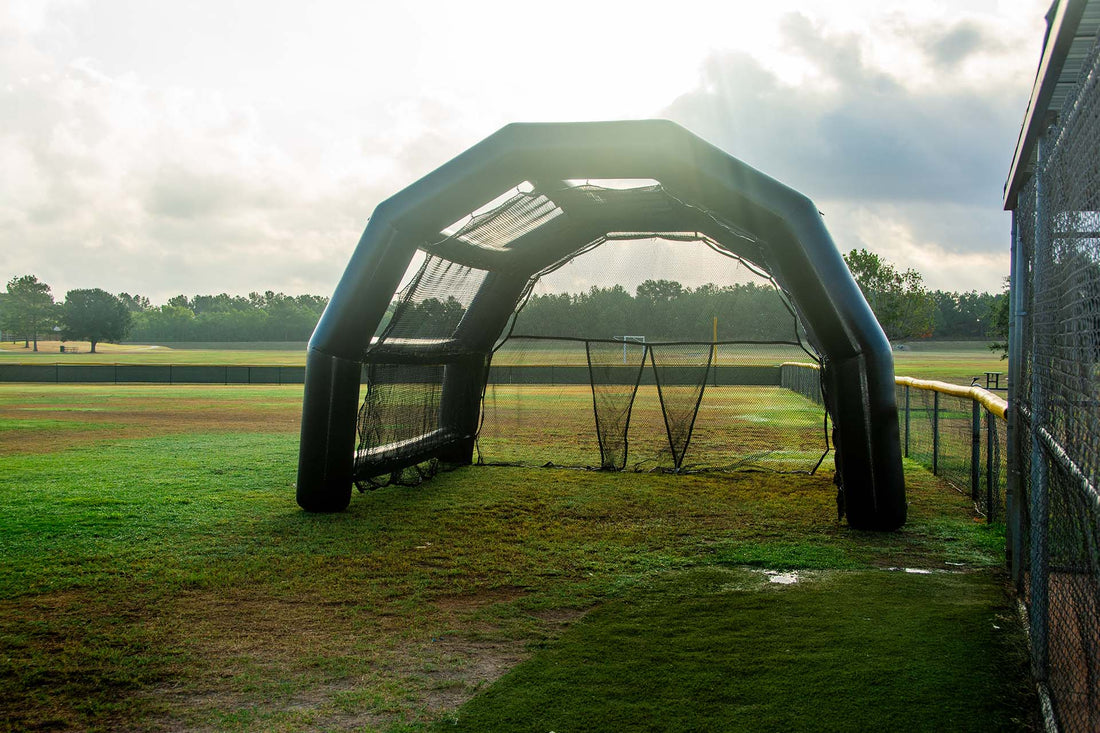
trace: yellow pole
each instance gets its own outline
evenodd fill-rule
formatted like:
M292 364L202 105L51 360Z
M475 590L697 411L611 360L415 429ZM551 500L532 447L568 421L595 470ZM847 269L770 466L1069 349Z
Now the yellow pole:
M713 337L712 341L715 345L714 350L714 360L715 366L717 363L718 356L717 345L717 334L718 320L717 316L713 316Z

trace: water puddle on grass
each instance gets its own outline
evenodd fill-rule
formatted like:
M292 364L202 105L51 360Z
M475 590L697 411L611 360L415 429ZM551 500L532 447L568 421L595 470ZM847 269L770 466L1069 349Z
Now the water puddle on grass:
M768 577L768 581L775 584L788 585L795 584L800 580L799 575L795 572L782 572L771 570L765 570L764 572Z

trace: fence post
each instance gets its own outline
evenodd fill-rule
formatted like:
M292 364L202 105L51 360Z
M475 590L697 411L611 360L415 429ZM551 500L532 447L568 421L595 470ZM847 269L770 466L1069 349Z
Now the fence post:
M981 423L981 405L975 399L972 403L971 428L971 483L972 499L976 501L980 498L980 466L981 462L980 451Z
M986 471L987 523L993 523L997 509L995 488L999 483L999 477L996 472L999 467L994 458L994 448L996 444L994 436L995 425L992 412L985 410L986 435Z
M1028 254L1023 244L1021 226L1016 210L1012 211L1011 246L1009 347L1008 405L1007 421L1006 460L1008 469L1005 500L1006 510L1006 542L1010 551L1012 579L1017 590L1022 596L1023 570L1026 561L1022 556L1025 529L1022 520L1022 506L1024 483L1020 461L1025 444L1022 435L1024 423L1021 418L1021 398L1028 386L1022 383L1022 367L1025 356L1025 328L1029 316L1027 304L1027 270ZM1034 235L1034 227L1029 235Z
M940 393L933 390L933 409L932 432L933 443L932 470L934 475L938 475L939 439L939 417Z
M1028 607L1035 675L1039 683L1046 685L1049 675L1049 652L1048 641L1049 619L1048 543L1049 519L1048 468L1039 435L1047 420L1046 397L1041 378L1043 349L1042 343L1046 323L1037 323L1032 315L1031 421L1029 426L1031 439L1030 546L1030 602ZM1036 173L1036 208L1033 262L1032 266L1033 292L1041 291L1045 284L1045 261L1049 255L1048 227L1051 221L1047 198L1045 170L1052 142L1052 129L1043 132L1038 142Z
M910 385L905 384L904 433L904 456L908 459L910 452L910 438L911 416L911 406Z

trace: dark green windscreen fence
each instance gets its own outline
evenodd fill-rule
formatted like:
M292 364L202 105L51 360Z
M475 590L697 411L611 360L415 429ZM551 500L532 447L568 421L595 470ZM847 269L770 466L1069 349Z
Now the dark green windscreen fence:
M109 364L55 364L0 364L0 382L53 383L179 384L303 384L305 375L304 366L175 365Z

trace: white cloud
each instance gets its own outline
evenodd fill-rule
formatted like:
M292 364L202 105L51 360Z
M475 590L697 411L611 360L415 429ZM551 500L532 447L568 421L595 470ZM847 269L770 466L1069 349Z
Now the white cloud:
M1014 50L990 25L971 19L952 24L937 22L918 26L898 15L875 37L832 31L823 23L795 13L782 22L790 50L809 66L801 83L785 82L756 59L739 53L710 56L699 88L678 98L666 113L753 166L812 196L826 213L826 223L841 248L866 247L901 265L920 270L933 288L997 290L1007 268L1008 218L1000 209L1000 194L1031 78L1008 75L1018 62L1005 60ZM888 36L895 50L892 69L876 64L873 46L882 44ZM1005 62L1000 74L973 77L962 68L989 66L994 61ZM896 72L919 64L918 84Z
M512 3L317 4L305 12L299 4L248 0L167 5L103 0L93 4L60 1L0 3L0 224L6 277L33 272L58 293L80 286L143 293L159 301L177 293L264 290L330 293L375 205L509 121L627 118L667 113L741 158L818 199L841 246L867 246L902 264L920 259L910 246L940 253L927 266L974 252L1000 257L998 198L1030 79L1038 49L1045 0L970 3L968 10L937 0L917 5L856 0L828 5L828 16L809 14L797 0L716 3L688 0L660 16L627 2L563 2L535 17L518 14ZM965 287L953 268L940 268L936 287Z

